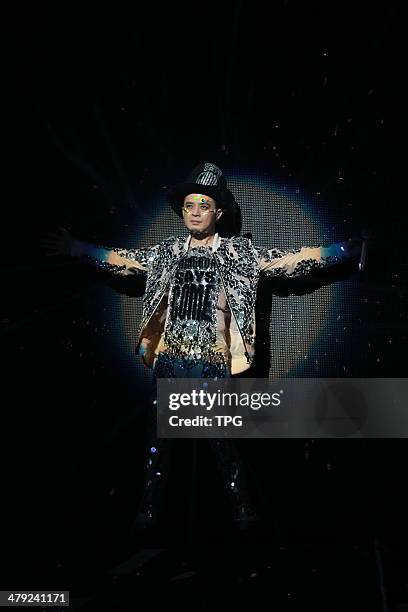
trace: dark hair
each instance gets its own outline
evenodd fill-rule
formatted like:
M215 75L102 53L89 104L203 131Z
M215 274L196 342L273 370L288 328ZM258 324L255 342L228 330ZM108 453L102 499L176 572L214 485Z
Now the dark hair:
M216 223L216 230L220 236L229 237L240 235L242 227L242 217L240 208L231 192L227 192L225 200L226 200L224 205L219 205L216 201L216 207L222 209L223 213L220 219Z

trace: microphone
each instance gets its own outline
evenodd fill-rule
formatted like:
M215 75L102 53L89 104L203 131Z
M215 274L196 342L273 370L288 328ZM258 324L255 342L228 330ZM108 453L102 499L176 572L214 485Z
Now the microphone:
M364 271L365 267L367 251L367 246L369 238L369 230L362 230L361 235L361 236L363 240L361 251L360 260L358 266L359 271L362 272Z

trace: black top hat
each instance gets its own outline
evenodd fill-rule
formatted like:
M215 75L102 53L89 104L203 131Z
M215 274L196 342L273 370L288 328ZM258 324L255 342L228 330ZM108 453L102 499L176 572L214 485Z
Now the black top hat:
M167 195L168 201L175 212L182 218L182 208L185 196L191 193L200 193L212 198L216 201L218 207L225 211L231 209L231 198L234 199L227 187L227 183L221 169L213 163L208 162L198 164L189 175L186 181L178 184L168 190Z

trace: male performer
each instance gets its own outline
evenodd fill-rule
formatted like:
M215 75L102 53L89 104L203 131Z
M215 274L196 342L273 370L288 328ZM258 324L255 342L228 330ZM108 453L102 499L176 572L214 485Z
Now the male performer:
M238 236L224 237L218 228L223 220L234 214L234 200L221 169L214 164L206 162L195 167L185 182L177 185L168 192L169 204L182 219L189 233L187 237L171 237L151 247L131 249L101 247L73 239L65 229L50 235L44 243L50 254L71 254L118 275L147 274L142 321L136 349L147 366L153 368L154 377L204 377L221 378L242 373L250 367L254 358L255 330L255 303L259 273L289 278L296 277L361 255L362 239L354 238L325 247L302 248L284 251L276 248L256 248L250 239ZM246 489L243 467L232 440L211 440L227 490L233 503L235 525L244 526L256 516L251 507ZM149 524L155 520L166 474L169 440L158 440L152 430L146 459L144 492L139 513L140 524Z

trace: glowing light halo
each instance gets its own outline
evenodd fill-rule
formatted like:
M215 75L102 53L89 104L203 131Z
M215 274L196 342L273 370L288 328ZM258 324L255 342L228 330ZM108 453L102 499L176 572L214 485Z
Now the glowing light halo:
M253 243L260 247L294 248L327 244L322 238L325 228L323 222L310 218L318 212L314 204L310 205L310 200L298 194L294 187L283 186L279 184L263 184L264 180L255 170L237 171L227 177L229 187L234 194L241 208L243 220L242 234L251 231L253 235ZM317 339L332 311L332 298L335 293L334 286L324 286L310 294L273 297L269 327L271 356L270 379L286 376L302 362ZM128 233L126 243L140 247L151 246L170 236L187 235L187 230L182 221L173 212L163 197L159 197L149 208L157 212L141 226L135 226L136 231L131 241ZM116 335L122 354L125 337L135 375L150 376L151 371L143 365L140 357L136 357L134 350L142 313L142 299L115 294L121 315L120 329ZM307 243L299 243L299 234L308 236ZM259 231L266 226L270 233L265 244L266 234ZM260 224L259 220L264 218L267 209L267 223ZM273 355L279 355L279 360L274 362ZM296 230L302 226L302 233Z

